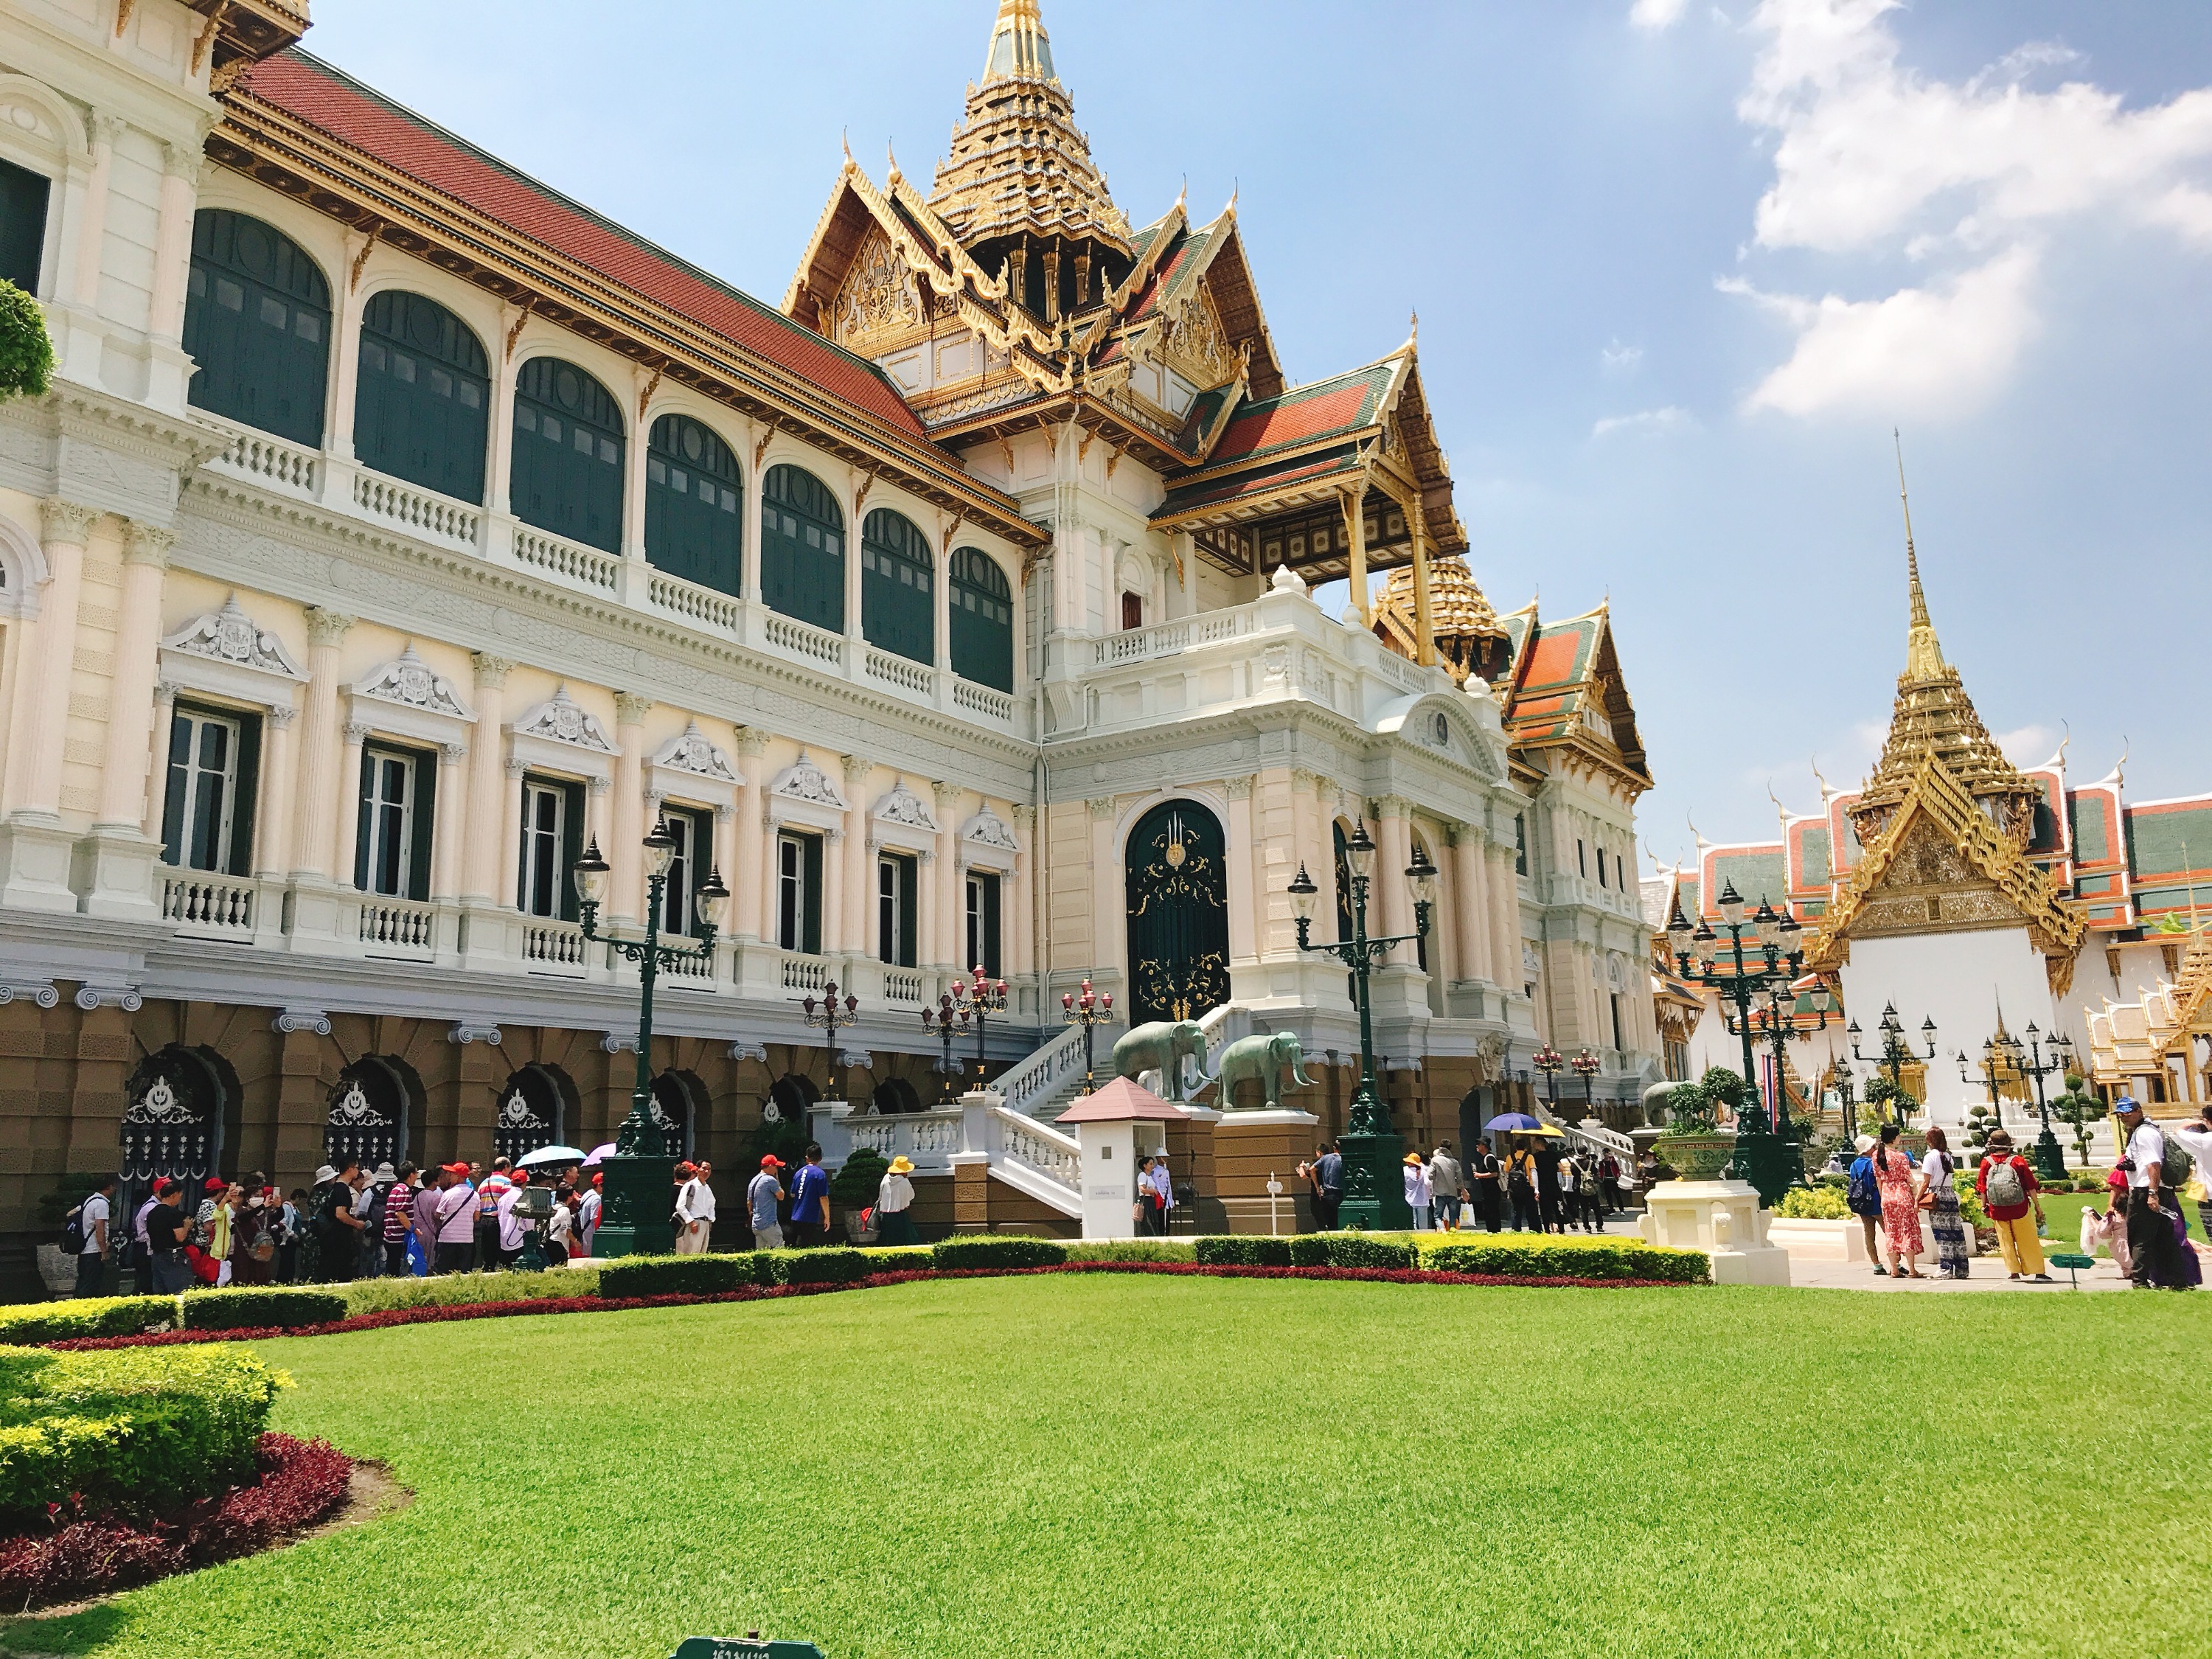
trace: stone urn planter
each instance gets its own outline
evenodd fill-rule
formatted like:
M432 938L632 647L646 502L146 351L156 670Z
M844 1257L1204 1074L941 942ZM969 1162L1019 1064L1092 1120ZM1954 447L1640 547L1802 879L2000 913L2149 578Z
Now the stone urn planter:
M70 1298L75 1295L76 1264L58 1244L39 1244L36 1253L39 1273L52 1297L59 1299Z
M1719 1180L1735 1154L1735 1137L1732 1134L1711 1132L1660 1135L1652 1143L1653 1150L1662 1163L1673 1169L1680 1179L1690 1182Z

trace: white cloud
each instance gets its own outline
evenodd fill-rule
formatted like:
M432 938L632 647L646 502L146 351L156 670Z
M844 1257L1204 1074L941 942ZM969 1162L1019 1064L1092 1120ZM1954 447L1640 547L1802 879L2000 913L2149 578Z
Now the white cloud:
M2039 325L2030 295L2038 266L2036 250L2023 244L1980 265L1927 287L1903 289L1881 300L1851 301L1832 294L1816 301L1796 296L1763 294L1740 282L1723 282L1723 289L1743 295L1788 321L1798 334L1792 356L1767 376L1747 399L1746 408L1803 416L1834 408L1939 417L1974 407L2002 383Z
M1687 410L1671 405L1624 416L1602 417L1595 423L1591 434L1594 440L1616 433L1625 432L1652 435L1699 430L1699 424Z
M1638 27L1655 33L1668 29L1681 19L1686 9L1687 0L1634 0L1630 15L1630 21Z
M2029 41L1979 75L1950 83L1901 64L1899 43L1885 20L1901 0L1763 0L1751 22L1764 43L1737 112L1746 123L1774 134L1774 179L1755 210L1755 246L1832 254L1899 255L1929 268L1929 277L1878 299L1763 295L1800 331L1795 355L1753 393L1748 405L1802 415L1862 400L1876 373L1902 374L1949 409L1964 410L2000 386L2038 326L2031 291L2040 245L2048 236L2150 227L2177 234L2187 246L2212 252L2212 88L2187 91L2162 104L2128 110L2119 95L2080 78L2035 91L2030 78L2081 61L2063 45Z
M2047 726L2032 724L2011 732L1997 734L1995 740L2008 759L2023 768L2039 765L2050 759L2059 746L2062 733Z
M1623 374L1632 373L1640 366L1644 355L1644 348L1637 345L1622 343L1617 337L1600 350L1601 368L1608 374Z

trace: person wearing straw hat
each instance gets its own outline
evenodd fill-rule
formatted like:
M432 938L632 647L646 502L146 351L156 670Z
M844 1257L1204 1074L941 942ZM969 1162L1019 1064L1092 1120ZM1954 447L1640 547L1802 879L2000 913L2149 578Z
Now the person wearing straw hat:
M1431 1231L1433 1204L1433 1192L1426 1167L1418 1152L1407 1152L1402 1160L1405 1166L1403 1176L1405 1200L1412 1213L1413 1231Z
M919 1239L910 1212L915 1194L909 1176L915 1166L908 1158L902 1154L893 1158L880 1182L876 1206L879 1243L886 1246L918 1244Z

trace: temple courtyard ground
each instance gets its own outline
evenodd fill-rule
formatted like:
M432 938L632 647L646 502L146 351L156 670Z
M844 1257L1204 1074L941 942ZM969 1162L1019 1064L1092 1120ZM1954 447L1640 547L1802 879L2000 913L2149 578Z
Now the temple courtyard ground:
M0 1638L11 1653L664 1659L690 1633L811 1638L833 1659L1074 1656L2055 1656L2205 1652L2204 1563L2212 1557L2212 1446L2194 1404L2212 1339L2212 1298L2201 1295L1876 1297L1808 1290L1496 1290L1346 1283L1063 1275L934 1283L748 1304L436 1325L257 1345L295 1378L276 1425L388 1463L412 1505L295 1547L173 1580L71 1616L15 1621Z

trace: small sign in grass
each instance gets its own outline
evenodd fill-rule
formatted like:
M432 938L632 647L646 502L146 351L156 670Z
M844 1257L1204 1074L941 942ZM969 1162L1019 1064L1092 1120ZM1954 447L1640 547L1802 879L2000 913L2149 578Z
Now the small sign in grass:
M689 1637L681 1643L672 1659L825 1659L820 1649L811 1643L762 1640L756 1631L741 1638Z
M2051 1264L2068 1268L2073 1289L2079 1290L2078 1269L2094 1269L2096 1261L2094 1257L2078 1254L2053 1254L2048 1259Z

